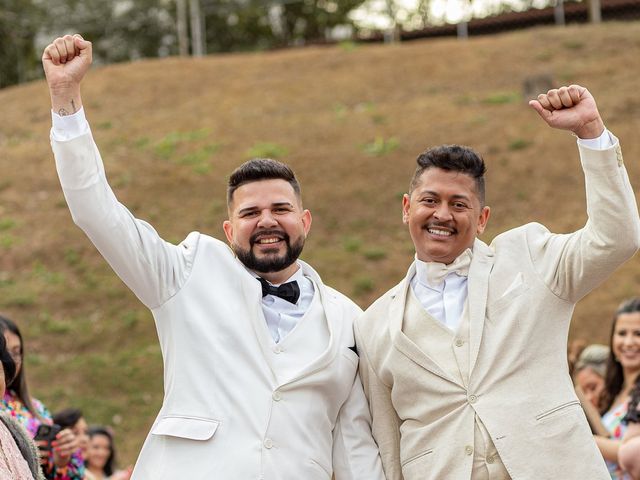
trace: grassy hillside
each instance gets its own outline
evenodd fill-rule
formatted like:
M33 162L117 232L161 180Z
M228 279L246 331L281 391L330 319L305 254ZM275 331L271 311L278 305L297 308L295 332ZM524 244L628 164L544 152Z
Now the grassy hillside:
M470 144L482 153L488 164L488 202L493 208L485 242L509 227L538 220L554 231L569 232L585 223L583 179L573 137L548 128L526 105L521 93L524 77L542 73L552 75L557 84L580 83L592 91L608 126L621 140L632 182L640 186L640 101L638 97L640 22L538 29L461 41L454 39L430 40L394 46L339 46L255 54L214 56L202 59L167 59L93 69L85 82L83 93L86 110L117 196L138 216L151 222L166 240L181 241L192 229L222 237L221 221L225 218L224 188L227 175L240 162L252 156L277 156L293 165L301 178L305 203L315 217L304 258L316 267L328 283L348 294L364 307L402 277L414 254L409 237L401 222L400 200L411 176L416 155L429 146L444 143ZM20 323L27 340L27 364L33 393L53 409L73 405L83 407L90 422L115 423L123 459L133 462L162 398L161 360L152 318L110 270L82 233L72 223L58 184L48 142L50 124L48 94L43 81L0 91L0 310ZM624 298L639 293L640 273L636 257L578 306L571 336L605 342L613 308Z

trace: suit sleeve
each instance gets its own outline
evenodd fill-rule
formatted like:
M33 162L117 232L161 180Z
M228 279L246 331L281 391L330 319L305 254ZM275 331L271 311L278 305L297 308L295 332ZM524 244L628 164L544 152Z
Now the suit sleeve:
M390 388L382 382L376 374L369 360L368 354L356 323L355 331L356 341L360 353L359 372L365 397L368 402L372 420L371 427L373 436L378 446L385 476L387 480L403 480L400 459L400 420L392 403Z
M385 480L378 449L371 432L371 420L359 375L356 374L350 394L346 401L342 406L333 433L333 467L336 480Z
M580 155L585 177L586 196L588 220L583 228L571 234L561 235L535 231L528 240L532 260L538 273L553 292L559 297L575 303L602 282L619 266L631 257L640 246L640 227L635 196L624 167L619 143L614 136L614 145L604 150L593 150L580 145Z
M74 222L83 230L117 274L148 308L157 308L178 291L188 276L195 255L199 234L193 233L183 242L177 246L165 242L148 223L135 218L128 209L117 200L107 181L102 160L91 134L87 133L69 141L57 141L52 139L52 147L62 188Z

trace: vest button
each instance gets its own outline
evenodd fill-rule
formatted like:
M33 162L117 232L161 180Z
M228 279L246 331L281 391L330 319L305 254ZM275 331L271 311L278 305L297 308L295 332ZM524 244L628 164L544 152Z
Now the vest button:
M273 392L272 397L274 401L280 401L282 397L280 392L276 390L276 391Z
M473 395L469 395L468 399L469 403L473 404L477 402L478 399L477 396Z
M486 462L489 464L493 464L495 461L496 460L494 455L487 457Z
M455 345L458 347L462 347L464 345L464 341L463 340L458 338L457 340L456 338Z
M265 448L270 449L273 447L273 443L271 439L270 438L266 438L268 439L265 439L263 444Z
M283 350L280 346L276 346L273 351L275 352L273 353L279 354L283 352Z
M468 457L469 456L473 454L473 447L468 445L465 448L465 453Z

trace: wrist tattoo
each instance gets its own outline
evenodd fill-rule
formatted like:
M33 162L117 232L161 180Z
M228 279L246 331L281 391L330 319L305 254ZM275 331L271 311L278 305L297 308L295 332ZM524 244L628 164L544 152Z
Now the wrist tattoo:
M70 101L71 107L71 113L66 109L64 107L59 109L58 111L58 115L61 116L66 116L77 113L78 110L75 104L75 102L73 99Z

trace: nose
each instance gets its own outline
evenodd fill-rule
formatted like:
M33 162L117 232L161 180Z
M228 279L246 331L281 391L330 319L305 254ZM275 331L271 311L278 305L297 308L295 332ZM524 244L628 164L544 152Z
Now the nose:
M272 214L270 210L262 210L257 226L260 228L272 228L278 224L275 218Z
M452 219L451 212L449 206L446 202L441 202L435 210L433 215L437 219L441 221L447 221Z
M623 341L623 345L628 346L632 345L634 342L634 338L633 333L628 333L624 336Z

